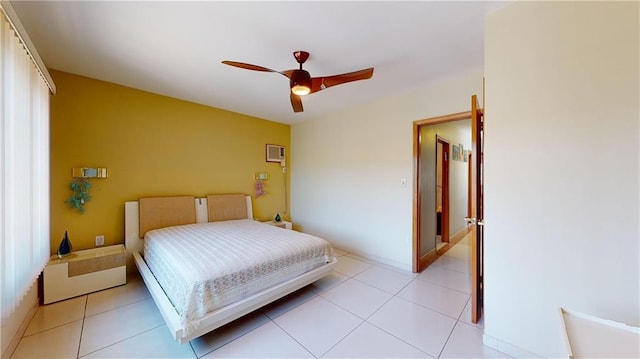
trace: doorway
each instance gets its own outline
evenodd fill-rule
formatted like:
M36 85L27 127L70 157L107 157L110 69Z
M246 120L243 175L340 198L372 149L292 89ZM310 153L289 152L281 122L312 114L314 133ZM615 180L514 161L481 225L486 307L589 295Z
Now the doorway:
M446 252L469 232L469 228L464 218L468 216L469 196L468 181L469 175L468 156L471 140L470 112L456 114L418 121L414 122L414 157L416 189L414 191L414 272L420 272Z
M477 95L472 95L471 100L471 111L421 120L414 122L414 179L413 252L413 272L420 272L469 233L470 242L469 249L471 286L471 321L476 324L480 318L482 309L483 265L483 186L482 182L483 132L483 110L477 104ZM446 210L450 215L449 227L451 235L449 242L438 248L430 242L431 234L436 230L434 221L430 221L436 205L436 196L432 189L436 186L437 176L435 163L438 150L438 135L451 140L451 154L449 159L450 205ZM462 122L466 130L460 130ZM465 136L461 137L459 132L465 132Z

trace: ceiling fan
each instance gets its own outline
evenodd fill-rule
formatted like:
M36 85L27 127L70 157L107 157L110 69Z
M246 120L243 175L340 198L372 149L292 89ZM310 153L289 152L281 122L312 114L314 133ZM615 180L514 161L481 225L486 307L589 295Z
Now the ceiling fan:
M369 79L372 77L374 69L373 67L353 72L329 76L311 78L310 74L301 67L309 57L309 53L304 51L296 51L292 53L299 65L299 69L295 69L280 71L273 70L265 67L233 61L222 61L222 63L228 65L250 70L266 72L273 72L281 74L290 79L290 99L294 112L303 112L302 102L300 97L308 94L317 92L333 86L355 81Z

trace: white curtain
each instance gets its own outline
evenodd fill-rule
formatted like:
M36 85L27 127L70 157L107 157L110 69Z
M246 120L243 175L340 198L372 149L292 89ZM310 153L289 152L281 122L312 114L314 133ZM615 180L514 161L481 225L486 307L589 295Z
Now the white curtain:
M49 89L31 55L5 16L0 11L0 171L2 175L0 179L0 281L2 321L13 313L15 308L37 279L48 260L50 254L49 229Z

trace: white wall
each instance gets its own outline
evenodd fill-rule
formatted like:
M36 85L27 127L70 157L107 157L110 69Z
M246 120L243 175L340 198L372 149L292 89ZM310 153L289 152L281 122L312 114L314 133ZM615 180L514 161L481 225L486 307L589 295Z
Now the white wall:
M413 140L413 121L469 110L471 94L482 94L482 71L473 71L394 98L387 99L332 116L291 125L291 216L295 226L307 232L327 238L338 247L409 270L412 266ZM407 186L403 188L400 184L401 178L407 178Z
M640 325L639 298L639 99L639 2L517 2L487 16L485 36L486 109L485 166L485 334L487 341L497 340L548 357L567 356L563 340L559 308L564 307L636 326Z

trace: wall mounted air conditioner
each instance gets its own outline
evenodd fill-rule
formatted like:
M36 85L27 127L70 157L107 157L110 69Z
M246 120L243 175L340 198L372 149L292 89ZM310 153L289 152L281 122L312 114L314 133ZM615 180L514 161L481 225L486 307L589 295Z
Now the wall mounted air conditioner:
M276 162L281 163L285 161L285 148L286 147L277 145L267 144L266 147L266 161L269 162Z

